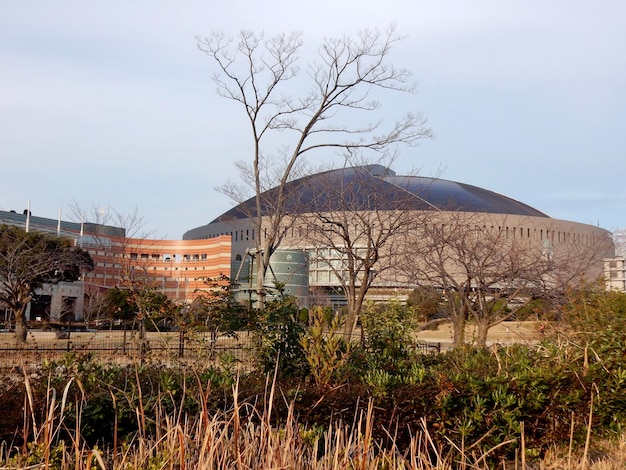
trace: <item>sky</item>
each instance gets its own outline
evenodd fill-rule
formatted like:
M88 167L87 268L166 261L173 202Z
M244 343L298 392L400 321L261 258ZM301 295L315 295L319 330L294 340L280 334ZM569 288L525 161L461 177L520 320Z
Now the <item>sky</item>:
M327 36L352 35L365 28L384 30L392 23L405 38L391 51L390 62L412 71L419 93L382 103L379 116L387 121L410 112L422 112L435 136L416 147L403 148L393 168L399 175L418 168L420 174L471 184L517 199L555 218L601 226L612 231L626 226L626 3L621 0L469 0L303 1L127 0L90 1L1 0L0 13L0 210L22 211L30 205L32 215L69 219L71 206L92 214L94 209L141 214L146 231L161 239L180 239L186 231L210 222L235 204L215 188L239 177L234 162L251 158L251 137L241 108L219 96L211 79L216 70L210 59L197 48L197 39L219 30L231 37L245 29L270 35L299 31L304 35L303 67L313 59L307 55ZM333 156L317 155L316 159L332 161Z

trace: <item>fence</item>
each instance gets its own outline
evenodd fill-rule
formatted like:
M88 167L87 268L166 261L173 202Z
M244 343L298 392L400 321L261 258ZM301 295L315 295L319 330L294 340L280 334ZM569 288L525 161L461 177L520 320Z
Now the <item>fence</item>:
M12 332L0 332L0 369L5 370L40 363L44 360L59 360L69 353L90 355L103 360L122 363L145 362L156 362L183 365L200 361L215 362L223 351L231 354L244 365L250 363L250 349L253 345L252 332L242 330L232 337L221 336L213 339L209 333L189 332L146 332L142 338L138 331L130 329L121 330L53 331L29 331L26 343L17 343ZM418 342L415 346L423 353L440 353L442 344ZM354 341L363 341L363 337L358 332L354 337Z
M244 359L251 342L250 333L241 331L236 337L221 337L213 341L208 333L183 334L182 332L146 332L142 339L137 330L117 330L71 331L29 331L26 343L16 343L12 332L0 333L0 368L4 369L39 362L45 359L58 360L68 353L88 354L108 361L127 362L145 362L156 361L183 362L195 360L213 360L220 351L229 351L240 359Z

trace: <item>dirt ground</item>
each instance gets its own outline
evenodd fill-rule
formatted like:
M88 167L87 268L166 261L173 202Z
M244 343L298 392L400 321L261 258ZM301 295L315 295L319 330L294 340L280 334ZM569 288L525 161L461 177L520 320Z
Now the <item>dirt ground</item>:
M502 322L489 330L487 345L496 344L533 343L539 340L541 336L540 329L540 323L535 321L519 322ZM418 333L417 336L418 340L428 342L441 343L443 350L451 346L453 337L452 326L449 322L440 325L436 330L425 330ZM476 337L476 331L474 326L470 325L466 328L466 339L468 342Z

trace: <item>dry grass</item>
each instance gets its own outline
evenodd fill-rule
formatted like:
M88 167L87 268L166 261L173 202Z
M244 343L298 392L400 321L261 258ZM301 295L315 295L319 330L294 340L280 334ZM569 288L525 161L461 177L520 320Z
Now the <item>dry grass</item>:
M60 393L49 387L44 406L44 418L38 423L35 411L36 406L28 376L24 376L26 391L24 411L24 432L32 437L31 442L18 449L11 449L6 444L0 447L0 468L121 469L303 469L320 470L353 469L484 470L489 468L489 456L498 449L479 451L479 443L467 447L442 450L429 433L425 421L406 449L382 448L373 436L375 413L371 404L350 423L331 422L325 430L305 429L299 424L291 405L287 418L279 429L273 426L273 405L277 399L275 383L267 381L265 398L261 407L239 402L238 384L233 387L234 405L228 410L217 413L210 412L208 388L200 395L201 410L194 416L185 415L179 408L167 413L159 407L153 411L155 419L153 431L148 432L148 415L141 402L136 410L139 425L133 440L119 444L116 438L111 449L87 448L81 437L79 419L74 429L66 429L65 418L70 388L81 385L70 379ZM606 451L577 455L568 449L550 451L541 462L528 463L524 457L524 444L522 439L518 460L498 464L496 468L521 470L525 468L575 470L614 470L626 468L626 435L619 442L603 444ZM71 404L79 410L84 406L84 399ZM179 402L183 404L188 390L182 390ZM62 442L61 434L72 436Z

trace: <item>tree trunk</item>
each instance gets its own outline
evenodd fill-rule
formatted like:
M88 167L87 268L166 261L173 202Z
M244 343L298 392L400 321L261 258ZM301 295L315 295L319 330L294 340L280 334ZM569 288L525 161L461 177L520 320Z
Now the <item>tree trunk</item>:
M463 311L454 316L452 320L453 326L453 347L455 348L463 346L465 342L465 327L466 325L465 312Z
M489 329L489 322L485 320L477 321L477 346L484 348L486 345L487 337Z
M345 294L348 305L348 312L344 327L344 335L346 340L349 341L352 339L352 335L357 323L359 315L362 309L367 289L362 286L357 290L357 289L353 280L345 289Z
M344 334L346 341L350 341L357 321L359 308L354 305L350 305L344 326Z
M139 321L139 339L143 341L144 340L146 339L145 316L144 318L143 315Z
M257 303L255 308L262 310L265 306L265 299L266 295L265 284L265 277L270 265L271 250L272 248L268 242L265 242L265 244L259 248L257 248L257 255L256 280Z
M263 260L259 258L259 263L257 269L256 278L256 287L257 299L256 308L260 309L260 310L264 309L265 303L265 291L264 287L265 277L266 270L264 269Z
M28 331L26 317L26 308L22 308L13 311L16 324L15 329L15 335L18 342L22 343L26 343L27 333Z

